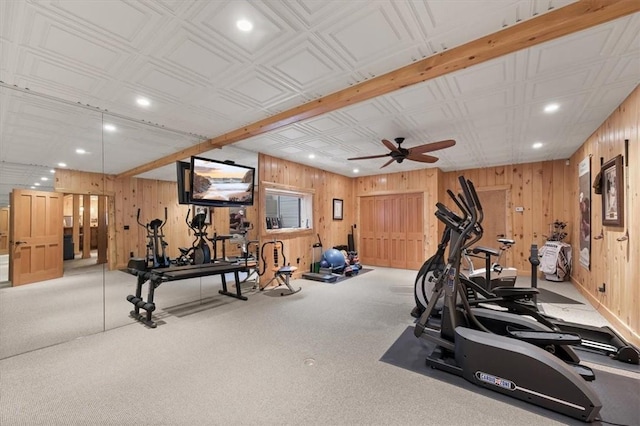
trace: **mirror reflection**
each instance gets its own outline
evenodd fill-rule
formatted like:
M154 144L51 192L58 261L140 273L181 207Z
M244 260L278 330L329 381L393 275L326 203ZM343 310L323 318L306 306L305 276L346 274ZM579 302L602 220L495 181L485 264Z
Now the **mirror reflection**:
M94 181L93 196L87 192L76 193L65 189L69 182L68 169L90 170L100 176L102 172L102 113L75 105L0 86L0 192L2 247L0 254L0 334L2 338L0 359L104 330L103 275L103 259L97 253L106 254L106 227L100 225L106 220L104 201L100 201L101 181Z
M174 268L181 258L190 265L195 262L192 249L199 239L209 247L211 261L246 259L248 242L258 238L252 224L257 216L257 204L243 208L244 221L233 227L229 220L239 212L229 207L206 207L179 203L176 164L129 176L121 174L160 157L203 142L202 136L171 130L56 99L2 86L0 90L0 254L0 359L135 322L130 315L132 304L125 298L136 291L137 277L126 271L131 258L164 257ZM155 314L160 320L167 315L181 316L219 303L220 275L182 281L177 285L166 284L155 296L161 307ZM197 154L216 161L230 161L257 168L258 155L232 146ZM33 235L23 238L18 234L27 227L52 234L56 242L42 248L33 243ZM207 230L200 238L191 226L195 211L206 213ZM54 270L51 275L38 270L30 278L27 272L39 265ZM40 210L26 211L26 205L40 206ZM17 238L11 243L11 227ZM189 163L190 156L179 160Z

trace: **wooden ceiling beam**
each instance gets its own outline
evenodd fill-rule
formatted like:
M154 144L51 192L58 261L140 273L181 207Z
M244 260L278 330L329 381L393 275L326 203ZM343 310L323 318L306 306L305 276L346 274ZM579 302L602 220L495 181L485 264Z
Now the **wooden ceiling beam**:
M307 119L340 109L347 106L390 93L396 90L439 77L506 55L623 17L640 11L640 0L581 0L577 2L541 15L481 38L439 53L414 63L280 113L208 140L199 144L119 174L117 177L130 177L212 149L218 148Z

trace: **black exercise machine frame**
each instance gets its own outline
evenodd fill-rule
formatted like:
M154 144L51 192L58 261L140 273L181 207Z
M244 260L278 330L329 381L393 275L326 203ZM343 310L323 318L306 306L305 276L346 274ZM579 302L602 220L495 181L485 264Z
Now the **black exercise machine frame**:
M152 315L156 308L154 300L155 289L165 282L176 281L186 279L217 275L221 275L222 288L219 292L219 294L247 301L247 297L241 294L241 288L239 276L239 272L243 272L247 269L245 265L239 264L212 264L190 265L176 267L162 268L147 270L140 270L132 268L128 268L128 272L137 276L136 295L128 295L126 299L134 305L134 310L130 311L130 316L151 328L156 328L157 324L152 319ZM228 291L225 274L233 272L235 281L236 291L235 293ZM147 300L142 299L142 287L148 280L149 286ZM146 311L144 314L140 312L142 310Z

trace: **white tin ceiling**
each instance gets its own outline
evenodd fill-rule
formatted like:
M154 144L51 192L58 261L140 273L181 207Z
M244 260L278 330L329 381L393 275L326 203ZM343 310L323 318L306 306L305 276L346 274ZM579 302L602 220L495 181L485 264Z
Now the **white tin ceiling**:
M434 54L568 4L573 1L380 0L200 1L141 0L142 1L0 1L0 124L0 204L5 204L10 188L30 186L63 160L73 169L119 173L183 149L206 138L214 137ZM203 155L254 165L256 151L349 176L357 166L360 176L437 166L446 171L569 157L640 82L640 14L635 14L420 84L270 132ZM404 147L450 138L457 140L457 146L433 154L441 159L433 165L408 161L379 169L386 159L347 161L348 157L387 153L379 139L405 137ZM142 176L172 180L175 166L168 166ZM253 32L241 33L234 24L241 17L253 21ZM561 106L554 116L543 113L543 106L552 101ZM134 101L139 95L151 99L152 105L143 110ZM102 132L105 123L115 124L116 132ZM73 151L81 146L90 153L80 156ZM543 149L532 150L533 142L543 142ZM43 95L36 97L14 87ZM42 188L50 188L50 181L42 181Z

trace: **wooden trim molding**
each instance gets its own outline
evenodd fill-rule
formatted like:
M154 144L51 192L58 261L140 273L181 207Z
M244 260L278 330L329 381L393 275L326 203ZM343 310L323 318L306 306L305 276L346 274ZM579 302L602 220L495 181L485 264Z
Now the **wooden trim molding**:
M266 189L288 191L292 192L310 194L315 195L315 188L304 188L296 186L277 183L273 182L265 181L260 181L260 187Z

